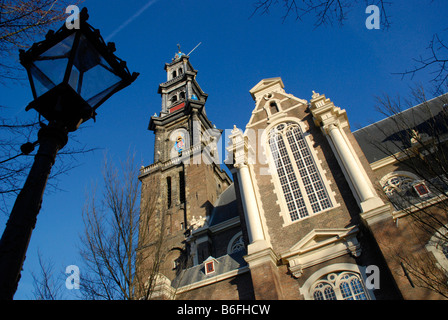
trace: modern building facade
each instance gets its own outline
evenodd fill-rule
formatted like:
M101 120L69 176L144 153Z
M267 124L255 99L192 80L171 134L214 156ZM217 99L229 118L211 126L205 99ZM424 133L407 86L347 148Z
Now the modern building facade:
M149 220L143 227L153 229L154 238L142 239L139 252L144 258L137 269L148 279L152 299L292 299L296 300L361 299L443 299L442 295L416 285L409 273L408 266L398 259L396 251L409 257L423 253L437 265L443 278L448 260L448 247L444 244L428 246L432 236L413 230L410 215L389 201L398 189L393 187L401 183L403 190L425 193L431 187L422 179L402 168L399 159L372 147L373 142L383 143L374 124L352 133L346 110L338 107L323 94L313 92L309 101L287 94L281 78L263 79L249 91L256 105L244 131L235 127L228 139L226 164L230 175L219 165L217 142L222 132L214 126L204 111L207 97L196 80L197 74L186 55L180 52L165 67L167 81L161 84L158 91L162 98L161 111L150 118L149 129L155 133L154 163L141 169L139 178L142 184L142 220ZM379 123L390 135L395 134L390 122L384 121ZM443 109L438 100L432 103L435 112ZM417 198L420 203L430 201L429 197ZM446 213L440 213L440 219L446 224Z

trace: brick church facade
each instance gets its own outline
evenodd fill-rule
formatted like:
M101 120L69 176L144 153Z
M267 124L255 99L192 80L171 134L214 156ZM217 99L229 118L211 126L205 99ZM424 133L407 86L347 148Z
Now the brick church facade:
M412 226L412 218L392 205L385 188L408 177L414 178L408 186L421 187L422 180L407 172L396 159L371 148L371 141L378 137L374 125L352 132L346 111L338 107L323 94L313 92L309 101L288 94L280 77L262 80L249 91L256 105L244 131L235 127L228 137L226 165L230 174L220 166L217 141L224 131L216 128L206 114L207 94L203 92L196 79L197 72L186 55L179 52L165 67L167 81L160 84L158 91L162 99L162 110L150 118L149 129L155 133L154 163L141 168L139 178L142 185L142 221L140 233L153 236L140 239L138 272L146 279L150 299L291 299L295 300L360 299L443 299L432 290L416 286L406 267L394 252L408 256L423 255L441 268L440 277L445 277L448 263L448 247L445 243L429 251L430 234L418 233ZM441 214L441 220L446 219L446 214ZM387 128L387 121L380 124ZM441 108L437 102L433 108Z

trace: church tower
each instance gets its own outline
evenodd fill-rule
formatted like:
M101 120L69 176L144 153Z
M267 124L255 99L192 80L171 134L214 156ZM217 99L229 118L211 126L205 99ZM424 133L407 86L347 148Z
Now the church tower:
M210 256L210 241L205 240L198 244L193 245L188 241L191 229L197 224L207 224L215 202L219 196L232 182L227 173L220 168L217 150L217 142L222 130L217 129L208 118L205 111L207 96L196 81L197 72L190 63L189 57L179 50L171 62L165 64L166 81L159 85L158 92L162 97L161 111L150 118L148 129L155 133L154 164L141 168L139 178L142 183L141 217L140 258L146 261L140 265L146 271L165 277L171 281L185 268L195 263L202 262ZM147 280L152 275L145 275Z

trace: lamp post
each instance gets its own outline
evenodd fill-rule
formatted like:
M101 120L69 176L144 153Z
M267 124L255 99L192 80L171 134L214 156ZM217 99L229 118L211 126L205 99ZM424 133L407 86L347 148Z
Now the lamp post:
M20 61L27 71L34 99L26 108L26 110L34 109L49 122L42 125L38 133L39 148L25 183L15 202L0 242L0 299L12 299L16 291L30 238L40 209L45 187L57 153L68 142L68 133L76 130L84 122L96 116L96 109L112 95L132 83L137 78L138 73L130 73L125 62L114 55L115 47L113 43L105 43L99 32L86 22L88 18L87 9L83 8L79 14L79 29L68 29L64 24L57 32L49 31L45 40L34 44L27 52L20 50Z

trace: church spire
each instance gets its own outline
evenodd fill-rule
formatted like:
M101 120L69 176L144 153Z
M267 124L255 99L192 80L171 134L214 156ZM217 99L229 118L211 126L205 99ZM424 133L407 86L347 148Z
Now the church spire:
M179 43L178 46L178 50L171 62L165 64L165 70L167 74L167 80L159 85L158 93L161 94L162 100L162 106L160 116L161 118L170 114L187 108L192 102L201 104L203 106L208 96L203 92L196 80L197 70L194 69L189 60L189 56L182 52Z

